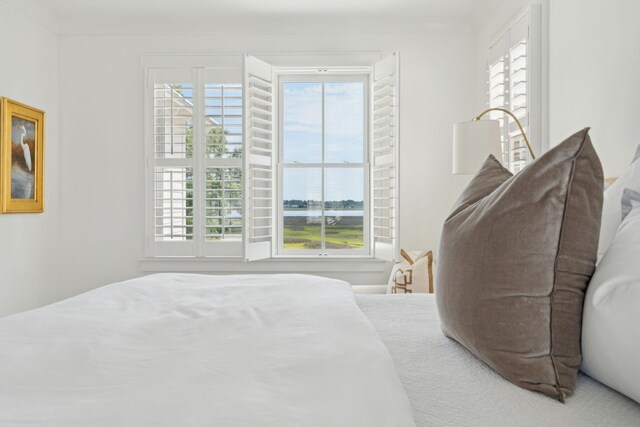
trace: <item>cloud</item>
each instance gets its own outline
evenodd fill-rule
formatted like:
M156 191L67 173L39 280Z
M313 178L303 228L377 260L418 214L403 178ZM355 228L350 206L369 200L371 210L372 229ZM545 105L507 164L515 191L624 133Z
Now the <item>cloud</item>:
M361 144L364 133L364 83L327 83L325 86L325 131L328 137L349 138L359 139Z
M364 96L365 84L358 82L329 82L324 84L325 109L324 113L325 153L327 162L362 162L364 147L364 123L365 115ZM285 161L320 162L323 117L322 104L322 83L304 82L291 82L284 85L284 109Z
M321 132L322 122L322 85L319 83L308 83L286 83L284 93L284 124L285 132L290 132L311 133L316 134Z
M357 138L362 139L364 134L364 83L340 82L342 83L325 83L325 132L328 137L351 138ZM318 83L296 83L291 82L285 84L284 97L284 126L286 132L306 132L315 134L322 132L322 85Z

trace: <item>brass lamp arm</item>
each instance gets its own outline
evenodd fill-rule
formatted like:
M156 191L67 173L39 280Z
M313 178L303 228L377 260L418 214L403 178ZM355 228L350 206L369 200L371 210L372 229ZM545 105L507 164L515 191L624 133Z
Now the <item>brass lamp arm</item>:
M519 121L514 114L507 110L502 108L494 107L495 108L490 108L484 111L471 120L474 121L479 120L486 114L492 111L499 111L507 114L512 117L516 124L517 124L526 144L529 151L533 160L537 159L534 153L527 137L524 131L522 126Z

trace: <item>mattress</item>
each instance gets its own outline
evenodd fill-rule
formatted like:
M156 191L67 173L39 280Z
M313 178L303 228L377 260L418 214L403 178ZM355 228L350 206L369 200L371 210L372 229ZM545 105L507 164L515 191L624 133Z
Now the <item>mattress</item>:
M356 295L358 304L383 339L395 363L398 373L411 401L417 426L640 426L640 405L583 374L579 374L575 393L563 404L537 393L522 389L505 380L453 340L448 339L441 331L433 295L421 294L409 295Z

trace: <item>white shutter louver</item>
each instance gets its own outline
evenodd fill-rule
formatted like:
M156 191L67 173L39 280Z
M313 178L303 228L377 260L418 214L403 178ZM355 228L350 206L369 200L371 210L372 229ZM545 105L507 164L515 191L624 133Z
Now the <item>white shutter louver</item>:
M252 261L272 257L274 234L274 189L274 139L275 133L274 118L274 83L272 65L249 55L244 56L244 96L245 126L243 154L244 164L244 213L245 217L244 234L244 261Z
M193 86L188 83L161 83L154 85L154 152L156 159L178 159L191 158L193 154L193 118L194 114L193 103Z
M524 131L528 134L530 127L530 103L529 96L530 90L529 67L529 14L525 14L517 21L489 48L488 61L488 108L503 108L512 112L522 124ZM512 118L501 112L491 112L489 117L500 122L503 153L503 164L514 173L523 169L531 160L526 144L518 127Z
M373 249L373 254L377 258L393 261L397 259L398 255L399 185L399 144L398 126L399 122L398 110L399 80L399 55L395 53L377 62L373 68L373 79L371 87L371 121L370 152L372 169L371 176L372 181L371 190L371 209Z
M242 232L242 174L240 168L207 168L205 182L206 191L205 200L205 216L206 224L205 237L207 241L215 241L227 239L240 239Z
M154 236L157 241L181 241L193 239L193 168L156 167L154 174L154 208L155 212L154 221Z
M242 104L243 100L241 84L216 84L206 83L205 88L205 131L207 135L206 148L208 158L240 158L242 147Z

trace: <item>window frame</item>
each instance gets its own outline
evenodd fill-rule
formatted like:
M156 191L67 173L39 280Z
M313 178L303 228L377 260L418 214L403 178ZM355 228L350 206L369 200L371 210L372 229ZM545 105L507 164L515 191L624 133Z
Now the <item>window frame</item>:
M276 204L275 209L276 221L276 243L273 256L286 258L299 257L363 257L368 258L372 256L371 211L370 207L371 191L370 145L369 132L371 109L370 99L371 67L363 67L354 69L334 68L316 69L276 69L277 105L277 139L276 148L277 154L276 177ZM323 197L322 204L324 212L325 176L325 169L340 169L363 168L363 193L364 197L363 210L363 249L284 249L284 238L283 177L285 168L300 168L305 169L320 168L322 172L322 189ZM330 163L324 162L325 145L324 122L324 95L322 100L323 120L322 145L323 161L319 163L285 163L283 158L284 122L284 104L283 100L284 84L291 82L327 83L340 82L362 82L364 86L363 95L363 163ZM320 223L323 236L326 225L324 220Z

